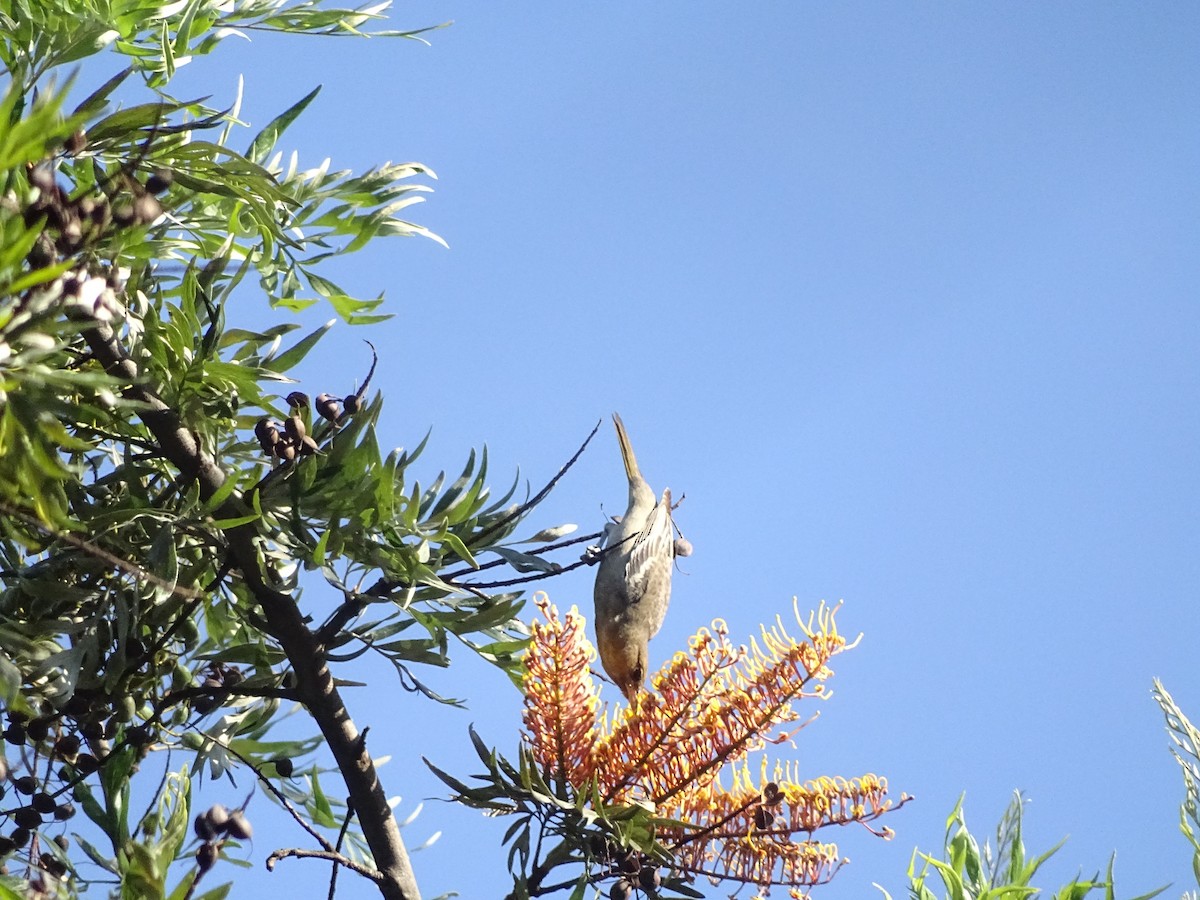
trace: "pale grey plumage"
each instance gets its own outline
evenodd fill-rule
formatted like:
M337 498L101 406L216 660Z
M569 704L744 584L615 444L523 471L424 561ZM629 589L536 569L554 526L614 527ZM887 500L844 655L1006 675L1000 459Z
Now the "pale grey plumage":
M660 629L669 604L675 545L670 490L665 490L658 501L640 472L630 441L619 415L613 417L628 480L628 504L624 516L609 529L606 551L597 573L594 592L597 643L603 668L631 702L641 687L647 671L648 642Z

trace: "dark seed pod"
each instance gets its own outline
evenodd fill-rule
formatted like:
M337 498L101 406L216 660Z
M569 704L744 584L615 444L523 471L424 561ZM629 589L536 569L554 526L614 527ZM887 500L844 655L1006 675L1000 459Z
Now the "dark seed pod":
M219 852L217 846L212 843L206 842L197 849L196 854L197 867L201 873L207 872L214 865L218 858Z
M31 837L31 832L27 829L19 827L10 832L9 839L16 848L23 848L28 845Z
M112 209L112 221L119 228L127 228L133 224L135 220L135 213L133 203L127 200L119 200Z
M137 725L126 730L126 740L134 747L140 747L150 743L152 737L149 729L143 725Z
M43 718L31 720L26 727L26 732L28 739L34 743L39 743L47 738L51 724L50 720Z
M65 834L59 834L54 837L53 840L56 846L61 850L65 852L70 849L70 840Z
M24 775L13 780L13 784L15 788L20 794L31 795L37 790L37 781L35 777L30 775Z
M98 770L100 764L96 757L88 753L80 753L75 762L76 768L83 774L91 774Z
M234 810L230 815L225 827L225 832L230 836L242 840L247 840L252 837L253 831L250 823L241 810Z
M244 676L240 669L230 667L224 670L224 684L227 686L235 686L244 680Z
M39 827L42 823L42 816L32 807L28 807L19 808L14 814L13 819L19 827L33 830Z
M620 862L620 869L623 873L631 875L639 872L641 868L641 859L639 854L635 852L629 852Z
M153 174L148 177L145 187L151 194L159 194L167 190L173 181L173 174L170 170L164 169L158 169Z
M361 407L361 402L360 397L356 394L351 394L344 399L343 404L346 415L352 415L358 412Z
M54 754L60 758L69 759L74 757L80 751L81 743L79 736L72 734L65 734L56 741L54 747ZM102 729L99 723L89 723L85 728L85 735L89 726L93 730L100 729L100 733L96 735L97 739L102 733Z
M327 393L321 393L316 400L316 410L320 416L332 422L336 422L340 418L339 405L339 401L334 397Z
M254 432L256 437L265 450L279 442L280 438L279 429L277 423L264 416L255 426Z
M294 762L290 759L285 758L275 760L274 763L277 773L282 777L291 777L294 771Z
M34 809L43 814L52 814L55 810L57 805L55 800L50 794L43 792L38 792L33 795L31 799L31 804Z
M297 453L296 448L294 444L281 441L274 449L276 457L289 462L295 460Z
M288 394L286 398L286 402L290 408L304 409L309 407L309 400L308 395L300 391L295 391Z
M613 885L609 893L610 900L627 900L632 895L633 887L631 883L624 879L618 879Z
M58 806L53 813L55 820L62 821L66 821L74 817L76 810L73 803L67 802Z
M68 152L73 155L77 155L87 148L87 138L85 130L80 129L68 137L65 143L65 147Z
M15 746L20 746L25 743L26 733L24 725L13 720L4 731L4 737L7 742Z
M196 816L194 820L194 831L197 837L201 840L207 842L212 840L217 836L217 832L208 819L207 814L201 813Z
M639 882L643 890L650 892L657 891L661 886L661 873L658 867L644 867L639 874Z
M299 415L293 414L284 421L284 431L293 442L298 443L306 436L306 429L303 420Z
M15 842L11 840L8 836L0 836L0 857L6 856L17 849Z
M310 456L318 452L318 446L316 442L311 436L305 435L301 440L299 446L299 453L303 456Z
M135 200L133 209L136 221L141 224L152 224L163 212L161 204L155 197L149 194L143 194Z
M224 833L230 817L228 810L222 804L216 804L204 813L212 829L217 833Z

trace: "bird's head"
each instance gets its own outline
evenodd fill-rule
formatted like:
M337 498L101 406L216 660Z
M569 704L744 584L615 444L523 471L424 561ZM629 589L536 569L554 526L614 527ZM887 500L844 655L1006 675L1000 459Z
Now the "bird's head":
M647 672L648 642L645 638L639 639L631 639L626 635L622 640L600 642L601 661L606 672L629 702L633 704L644 683Z

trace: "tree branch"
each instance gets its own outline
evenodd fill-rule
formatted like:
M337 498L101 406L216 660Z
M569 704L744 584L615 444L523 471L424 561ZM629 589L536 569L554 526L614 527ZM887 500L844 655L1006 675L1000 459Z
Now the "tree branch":
M273 588L265 580L258 553L258 524L251 522L224 531L229 545L229 558L261 610L270 634L277 640L290 661L297 678L296 693L325 738L345 782L379 873L375 882L385 900L419 900L419 890L407 851L374 765L341 698L317 640L305 625L294 598ZM196 480L202 500L209 500L223 485L227 476L178 415L142 378L137 365L125 352L111 326L97 320L82 333L98 362L112 375L129 385L122 391L126 398L140 402L139 415L166 457L185 478ZM249 511L238 496L229 496L215 513L220 518L242 517Z

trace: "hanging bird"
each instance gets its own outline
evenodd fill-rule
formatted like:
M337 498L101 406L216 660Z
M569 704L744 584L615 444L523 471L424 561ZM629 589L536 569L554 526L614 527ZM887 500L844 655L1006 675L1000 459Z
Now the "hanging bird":
M671 496L668 488L657 502L653 492L640 473L634 452L620 416L614 413L613 418L628 480L628 504L624 515L607 529L606 548L597 573L594 590L595 614L594 618L599 654L604 669L631 703L642 687L648 667L648 642L659 631L669 604L672 570L677 550L671 513Z

